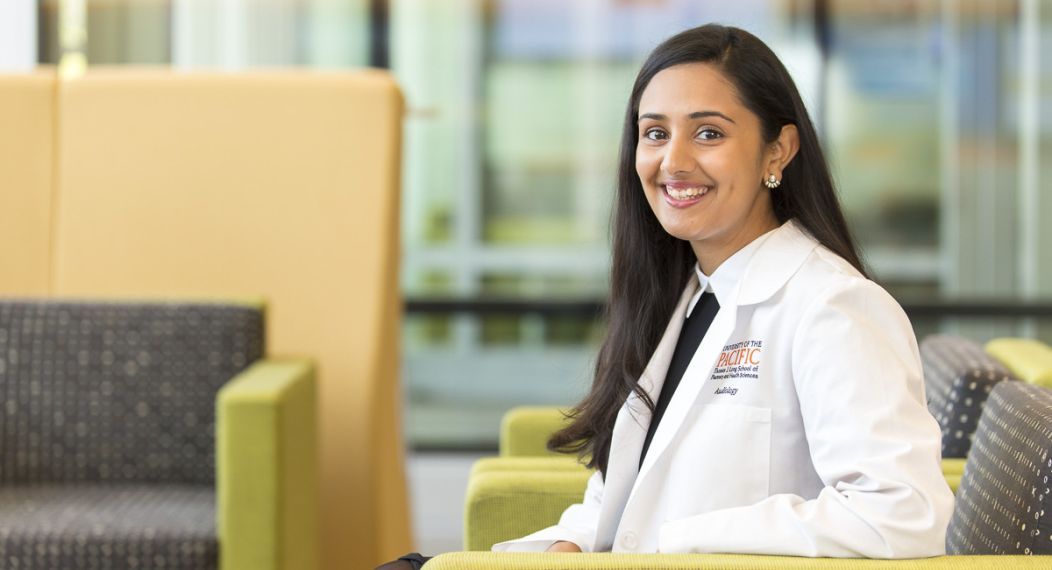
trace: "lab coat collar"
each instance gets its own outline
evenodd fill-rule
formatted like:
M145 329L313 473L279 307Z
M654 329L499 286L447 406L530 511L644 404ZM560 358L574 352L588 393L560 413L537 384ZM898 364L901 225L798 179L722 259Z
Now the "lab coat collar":
M741 253L754 244L760 242L752 254L740 266L736 281L738 285L735 305L744 306L764 302L782 288L789 279L801 266L809 255L819 244L798 221L791 219L778 228L761 237L738 253ZM713 274L713 280L724 267L722 265ZM717 297L721 283L715 282Z
M702 293L713 292L720 306L747 305L762 302L775 293L797 269L817 243L793 219L758 237L727 259L709 276L702 272L698 264L694 267L698 288L693 293L685 315L690 316Z
M728 306L733 303L742 277L753 256L766 240L781 228L777 228L758 237L732 255L717 267L711 276L705 275L701 270L699 265L695 263L695 272L698 278L699 288L697 296L705 292L713 292L720 306ZM690 309L694 309L692 304Z
M699 294L707 292L712 292L711 286L709 284L710 277L703 273L698 264L695 264L694 271L695 269L695 274L698 280L698 291L695 293Z

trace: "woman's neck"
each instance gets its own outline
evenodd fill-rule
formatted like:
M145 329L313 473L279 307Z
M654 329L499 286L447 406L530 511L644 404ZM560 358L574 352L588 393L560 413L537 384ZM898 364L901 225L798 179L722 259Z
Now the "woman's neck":
M716 242L712 240L700 240L691 242L691 246L697 258L700 269L706 275L710 276L729 258L756 239L781 225L772 212L770 217L765 219L760 223L745 225L725 239Z

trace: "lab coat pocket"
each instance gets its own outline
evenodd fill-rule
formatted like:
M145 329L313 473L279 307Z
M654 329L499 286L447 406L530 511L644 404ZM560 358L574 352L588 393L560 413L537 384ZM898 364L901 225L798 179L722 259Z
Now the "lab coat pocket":
M674 510L683 510L679 515L688 516L712 510L749 505L764 499L769 495L772 416L770 408L723 404L693 406L669 468L669 487L678 499L691 498L678 506L668 505Z

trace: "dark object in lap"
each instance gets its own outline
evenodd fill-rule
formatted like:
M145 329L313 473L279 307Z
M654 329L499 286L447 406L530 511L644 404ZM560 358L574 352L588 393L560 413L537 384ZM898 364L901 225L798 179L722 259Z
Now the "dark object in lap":
M420 570L423 566L431 558L423 556L418 553L411 553L401 557L398 559L378 566L375 570Z

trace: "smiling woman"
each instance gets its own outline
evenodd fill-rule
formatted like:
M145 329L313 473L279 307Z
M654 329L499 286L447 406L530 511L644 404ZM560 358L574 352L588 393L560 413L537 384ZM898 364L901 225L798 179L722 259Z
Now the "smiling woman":
M571 414L572 422L548 441L551 449L578 453L595 470L581 502L566 509L557 525L493 546L496 551L712 552L830 557L907 558L942 555L953 498L939 468L941 431L926 408L917 346L909 320L889 294L866 277L846 225L812 122L786 69L762 41L737 28L709 25L679 33L656 48L641 68L631 94L621 142L607 336L599 353L592 390Z
M716 552L846 557L900 558L941 555L953 498L939 470L939 429L925 407L917 345L909 322L893 298L867 278L849 232L815 130L790 75L770 49L757 38L737 28L709 25L679 33L656 48L641 67L630 97L621 139L607 336L600 352L591 391L573 411L571 424L550 439L550 448L579 453L595 471L581 503L566 510L558 524L520 539L497 544L494 550Z

